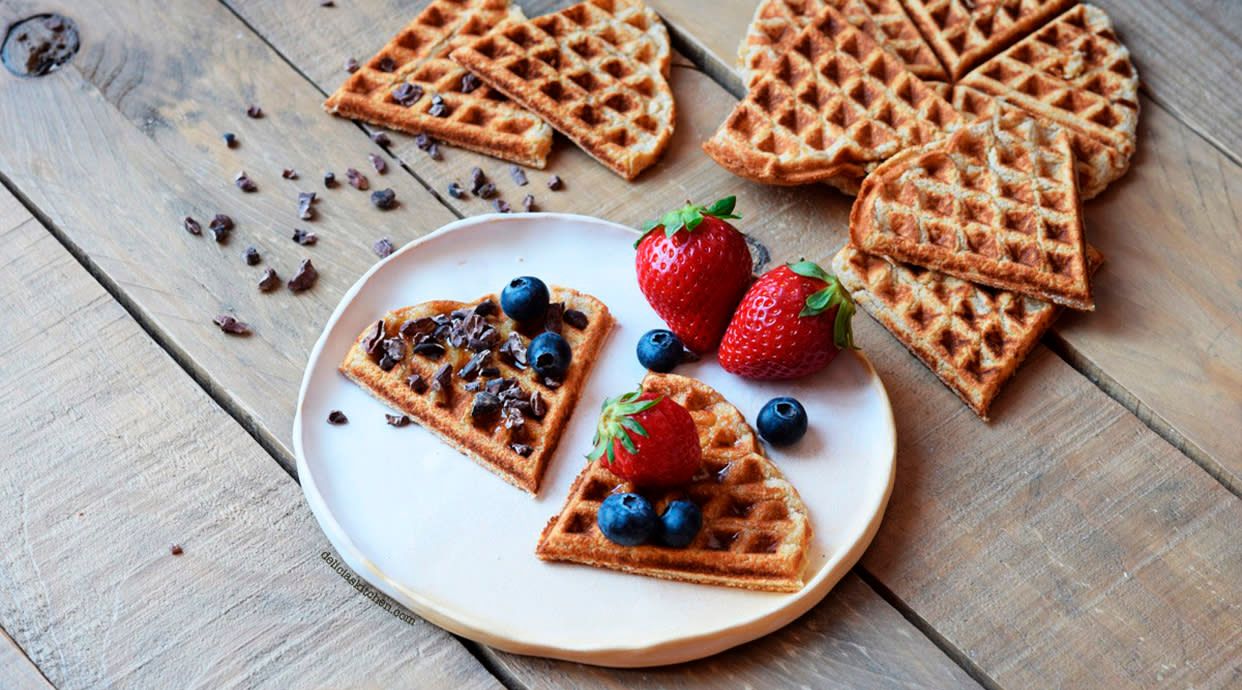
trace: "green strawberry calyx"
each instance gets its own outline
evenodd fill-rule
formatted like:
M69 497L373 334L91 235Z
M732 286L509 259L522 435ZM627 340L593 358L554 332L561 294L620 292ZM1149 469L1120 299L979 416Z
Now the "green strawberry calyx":
M641 240L658 227L663 227L666 237L671 237L683 228L691 232L701 224L707 215L721 220L740 219L740 215L733 213L737 197L731 195L718 200L707 206L693 204L688 201L682 208L670 211L657 219L646 221L642 227L642 233L635 243L635 248Z
M856 311L855 305L847 290L842 286L836 277L828 273L816 263L804 260L788 265L789 269L799 276L820 280L826 283L826 287L808 296L798 317L816 316L834 308L837 309L834 320L834 343L838 349L858 349L853 340L852 325L852 318Z
M615 461L614 441L619 441L624 449L631 453L637 453L637 447L631 434L647 437L648 433L634 416L654 407L662 401L664 396L644 400L639 399L642 393L641 389L608 399L604 403L593 441L594 447L591 453L587 456L590 461L594 461L606 455L610 464Z

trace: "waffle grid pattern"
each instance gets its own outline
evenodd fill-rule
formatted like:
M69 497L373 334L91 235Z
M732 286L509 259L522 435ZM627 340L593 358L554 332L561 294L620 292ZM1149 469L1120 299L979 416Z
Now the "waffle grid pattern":
M998 52L1073 4L1075 0L902 0L907 10L941 60L952 80L958 80L977 64Z

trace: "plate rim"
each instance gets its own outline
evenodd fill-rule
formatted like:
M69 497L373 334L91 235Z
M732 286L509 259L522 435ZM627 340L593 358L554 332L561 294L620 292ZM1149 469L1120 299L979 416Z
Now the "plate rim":
M873 540L885 513L894 486L897 443L897 434L891 402L885 384L861 349L844 353L857 358L869 376L868 384L876 389L887 411L885 420L893 448L883 468L887 475L887 484L869 520L850 546L825 562L811 581L807 582L790 603L764 614L715 630L659 642L612 646L554 646L523 641L515 631L497 631L470 614L439 603L390 577L361 552L336 519L315 484L303 447L303 419L306 397L329 336L352 301L386 264L446 234L476 225L545 219L603 226L639 235L633 228L596 217L570 213L538 212L515 215L489 213L458 219L409 242L393 254L375 263L345 292L325 323L308 357L298 395L293 424L293 443L298 479L305 498L319 526L342 560L361 578L416 615L449 632L507 652L619 668L651 667L700 659L773 633L816 606L857 562Z

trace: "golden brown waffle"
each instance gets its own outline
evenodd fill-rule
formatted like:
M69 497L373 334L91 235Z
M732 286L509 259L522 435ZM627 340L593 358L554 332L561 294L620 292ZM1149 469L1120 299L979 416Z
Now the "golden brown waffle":
M867 178L850 213L851 242L860 250L943 272L967 280L1086 310L1094 309L1085 258L1084 234L1073 153L1067 133L1043 127L1023 113L1009 112L982 119L960 129L944 141L904 152L881 165Z
M606 539L597 528L598 507L610 493L634 491L634 487L611 474L604 459L590 463L576 479L561 513L550 520L541 536L536 552L543 560L572 562L662 578L759 590L796 592L801 589L812 529L806 509L797 492L768 458L764 457L741 413L705 384L682 376L649 374L643 383L644 389L668 394L692 412L703 442L704 468L689 485L678 489L644 493L661 514L669 501L691 499L702 509L703 527L692 543L683 550L655 545L621 546Z
M606 306L594 297L566 288L553 287L547 323L519 326L500 311L495 294L473 302L433 301L391 311L360 335L339 367L341 372L384 403L408 415L452 446L518 487L535 494L591 368L614 321ZM558 383L539 378L524 362L529 339L546 328L558 329L572 347L572 361L565 379ZM382 335L376 336L382 322Z
M774 65L759 79L711 139L704 143L704 150L723 167L747 179L770 184L801 184L825 181L851 194L874 167L899 151L938 139L962 121L960 114L932 88L907 71L900 60L881 48L867 33L854 26L834 7L826 5L814 21L803 29Z
M589 0L558 12L508 26L453 51L452 58L491 86L538 115L616 173L629 180L654 163L669 143L675 125L675 105L667 80L671 58L667 32L657 15L638 0Z
M826 4L830 4L837 9L853 24L868 34L885 49L903 62L911 73L924 80L945 80L947 76L938 59L922 37L897 0L761 0L739 50L739 63L747 83L753 85L792 44L801 30L812 22Z
M1072 137L1079 159L1093 159L1088 139L1098 141L1109 150L1105 153L1094 151L1097 163L1109 158L1108 168L1100 170L1101 187L1125 173L1136 146L1136 133L1139 110L1138 90L1139 80L1128 51L1119 41L1106 14L1092 5L1078 5L1062 14L1049 24L968 74L962 83L999 98L1032 114L1042 121L1054 122L1079 136Z
M1073 4L1076 0L902 0L909 14L940 59L952 81L958 80L974 67L1028 34Z
M988 289L935 271L897 263L882 257L866 254L847 244L833 259L833 272L858 303L897 338L981 418L987 421L990 404L1061 311L1058 306L1008 291ZM1088 246L1088 256L1093 271L1103 259L1093 247Z
M519 8L509 6L509 0L435 0L324 102L327 112L414 134L424 133L461 147L537 168L543 168L552 143L552 130L546 123L468 75L467 71L446 57L455 48L488 33L499 25L525 20Z

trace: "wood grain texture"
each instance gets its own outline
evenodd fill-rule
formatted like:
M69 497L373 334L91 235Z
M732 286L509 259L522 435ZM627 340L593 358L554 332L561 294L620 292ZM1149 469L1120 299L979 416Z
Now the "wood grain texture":
M0 331L0 367L6 374L0 386L0 433L7 450L0 476L0 622L56 687L402 687L491 688L499 685L458 641L426 622L405 623L371 605L320 560L326 546L295 483L168 357L38 223L28 222L0 234L0 306L9 326ZM171 543L183 545L183 556L170 555Z
M1235 424L1218 424L1216 415L1202 415L1203 403L1224 418L1242 419L1242 180L1242 168L1149 99L1143 99L1138 150L1128 174L1086 205L1088 238L1104 253L1107 262L1094 279L1093 290L1103 296L1095 313L1054 329L1069 349L1079 354L1078 363L1135 412L1153 420L1153 425L1236 490L1242 490L1242 428ZM738 95L744 90L735 68L735 52L754 11L750 3L722 3L711 13L699 13L686 3L653 0L654 5L704 68ZM848 211L852 199L838 194L833 200L832 218ZM1222 55L1205 53L1204 60L1222 61Z

